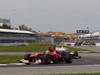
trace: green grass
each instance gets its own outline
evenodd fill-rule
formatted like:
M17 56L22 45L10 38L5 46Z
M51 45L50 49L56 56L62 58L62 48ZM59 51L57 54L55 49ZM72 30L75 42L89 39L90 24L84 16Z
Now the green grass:
M100 75L100 73L80 73L78 74L48 74L51 75Z
M68 46L64 46L67 48L72 51L90 51L90 50L83 49L72 47ZM91 52L92 52L93 51L91 51Z
M48 44L36 43L34 43L29 45L23 46L0 46L0 52L32 52L41 51L45 51L49 48L47 47L52 47L52 45ZM75 48L68 46L66 46L69 50L74 51L89 51L84 49Z
M75 48L68 46L65 47L72 51L78 51L80 49L76 48Z
M33 44L32 44L24 46L0 46L0 52L27 52L40 51L44 51L48 49L48 47L53 46L49 44L43 44L35 43Z
M23 58L23 56L19 56L15 55L17 56L12 55L14 56L10 55L0 55L0 64L4 64L11 63L15 63L19 62L19 60Z

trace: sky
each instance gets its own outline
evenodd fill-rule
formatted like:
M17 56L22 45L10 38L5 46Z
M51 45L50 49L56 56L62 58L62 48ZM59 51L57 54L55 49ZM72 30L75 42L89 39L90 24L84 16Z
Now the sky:
M86 29L88 26L91 31L100 31L100 0L0 0L0 17L2 18L6 18L11 20L12 26L13 26L17 27L18 25L25 24L32 28L34 30L44 32L53 31L70 32L75 32L77 28L78 29Z

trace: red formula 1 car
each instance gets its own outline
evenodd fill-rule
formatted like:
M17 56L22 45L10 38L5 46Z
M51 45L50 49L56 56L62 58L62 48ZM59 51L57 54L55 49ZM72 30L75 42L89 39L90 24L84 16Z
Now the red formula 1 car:
M57 52L51 48L49 48L48 51L44 52L39 52L28 54L27 53L24 57L24 59L20 60L22 62L29 65L30 64L50 64L53 63L51 64L64 63L72 63L72 60L69 53L68 52L64 52L60 53Z

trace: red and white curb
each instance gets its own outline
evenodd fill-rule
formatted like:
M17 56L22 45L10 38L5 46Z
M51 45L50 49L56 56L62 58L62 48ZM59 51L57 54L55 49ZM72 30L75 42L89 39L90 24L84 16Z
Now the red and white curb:
M9 64L0 64L0 66L7 66Z
M5 66L18 66L27 65L23 63L10 63L8 64L0 64L0 67Z

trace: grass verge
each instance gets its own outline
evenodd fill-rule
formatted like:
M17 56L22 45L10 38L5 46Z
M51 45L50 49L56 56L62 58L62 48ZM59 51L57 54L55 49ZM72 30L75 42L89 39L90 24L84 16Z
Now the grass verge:
M20 62L18 61L24 57L20 55L21 56L15 55L0 55L0 64L6 64L11 63L15 63Z
M0 52L31 52L40 51L44 51L48 49L48 47L53 46L49 44L43 44L35 43L33 44L27 45L23 46L25 45L21 46L0 46Z
M34 44L27 45L13 46L0 46L0 52L32 52L41 51L45 51L49 48L47 47L53 47L53 45L48 44L36 43L32 43ZM71 46L67 46L65 47L72 51L90 51L88 50L78 48L70 47Z
M83 49L72 47L68 46L64 46L67 48L72 51L91 51L89 50Z

